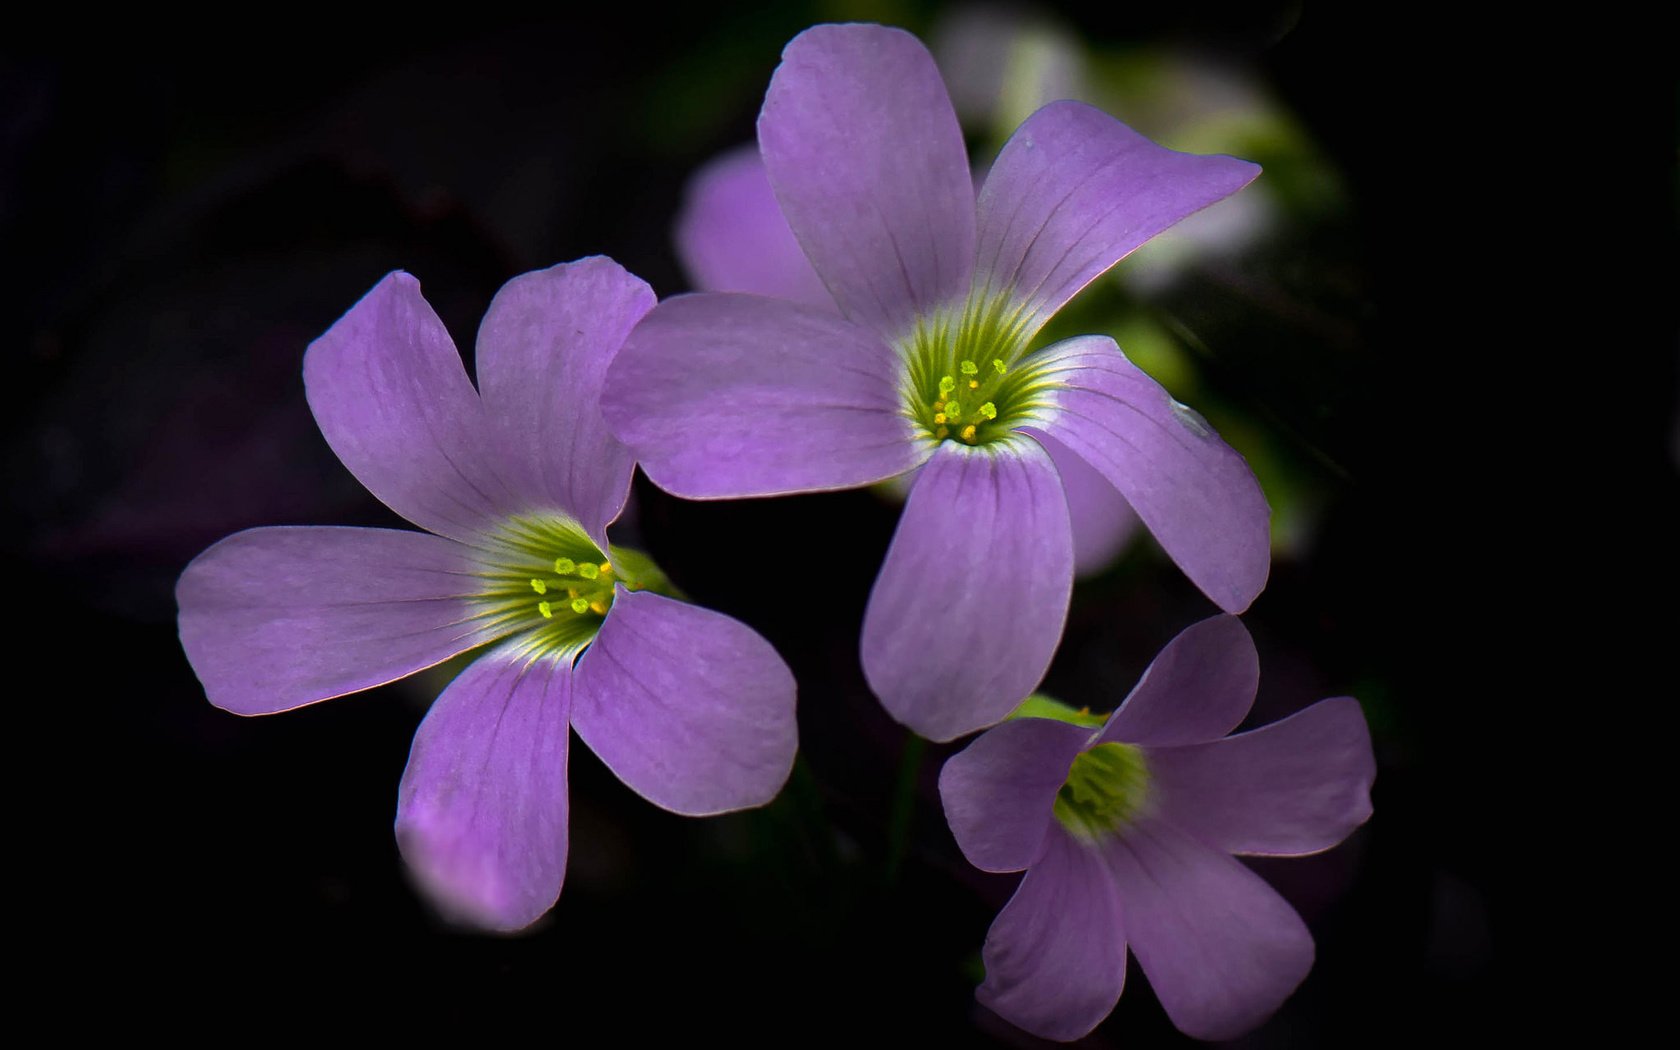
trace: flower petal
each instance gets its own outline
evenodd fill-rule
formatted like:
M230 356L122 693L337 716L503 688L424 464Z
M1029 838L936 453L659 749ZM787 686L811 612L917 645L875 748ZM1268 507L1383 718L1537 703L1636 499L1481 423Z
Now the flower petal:
M1324 700L1288 718L1252 731L1198 745L1149 749L1147 759L1162 818L1208 844L1232 853L1296 855L1318 852L1337 844L1371 816L1370 789L1376 772L1369 731L1356 699L1344 697Z
M559 509L580 521L602 549L606 549L605 526L619 515L627 496L634 464L633 455L608 432L598 404L607 367L633 326L655 305L653 289L611 259L599 255L516 277L496 294L478 331L477 368L485 408L510 480L527 502L526 510Z
M396 833L400 850L425 890L444 912L487 928L512 931L529 925L550 909L558 898L565 872L568 842L568 715L572 692L571 667L546 661L532 662L496 651L474 662L445 689L418 728L399 790Z
M471 543L484 527L517 508L496 471L482 406L449 334L421 294L418 281L404 272L389 274L307 349L303 365L307 400L324 437L345 466L378 499L410 521L433 532Z
M939 778L940 793L951 830L968 861L984 871L1003 872L1023 870L1037 858L1053 819L1052 808L1057 793L1065 781L1074 758L1091 739L1091 729L1051 719L1016 718L993 727L945 763Z
M1120 707L1109 717L1096 742L1123 742L1160 747L1218 740L1241 722L1253 704L1259 681L1259 660L1251 636L1238 618L1227 615L1217 615L1187 627L1159 652Z
M1312 937L1296 911L1265 882L1233 857L1209 847L1157 820L1133 825L1104 847L1121 900L1122 916L1133 952L1168 1016L1182 1032L1202 1040L1228 1040L1263 1022L1304 979L1315 957Z
M976 993L980 1002L1018 1027L1044 1038L1067 1041L1086 1035L1112 1011L1122 991L1126 972L1126 932L1115 882L1098 852L1082 845L1058 829L1046 837L1044 853L1027 872L1015 894L990 927L982 953L987 977Z
M418 532L341 527L274 527L246 530L216 543L188 564L176 587L181 642L213 705L248 716L281 711L391 682L493 639L496 632L475 617L466 599L473 585L466 549L448 540Z
M908 334L916 317L960 300L969 290L975 246L975 200L964 140L936 64L921 42L903 30L875 25L825 25L806 30L788 44L770 85L758 123L759 142L766 169L787 220L814 267L847 317L870 326L890 341Z
M823 310L755 296L719 293L681 296L660 303L635 330L609 370L601 408L610 427L636 454L649 477L662 488L687 498L720 498L848 488L873 483L917 466L929 453L924 442L914 442L894 379L903 370L895 353L873 333Z
M1033 435L1050 455L1060 477L1068 504L1073 537L1075 576L1093 575L1107 568L1136 534L1140 526L1139 518L1116 488L1100 473L1058 441L1044 433Z
M684 267L696 290L752 293L831 310L836 305L804 253L782 213L756 146L747 146L715 158L690 178L676 226L676 247Z
M1078 291L1140 245L1187 216L1239 190L1261 172L1257 165L1230 157L1181 154L1159 146L1098 109L1077 101L1051 102L1027 119L1004 146L979 195L978 270L975 283L986 294L1008 294L1034 312L1028 331L1036 330Z
M775 796L790 773L797 744L794 677L774 650L758 633L726 615L648 592L627 592L622 587L592 646L578 660L573 724L586 744L634 791L662 808L696 817L761 805Z
M1255 477L1242 457L1227 445L1197 413L1179 403L1125 357L1108 337L1086 336L1060 342L1040 352L1054 405L1029 426L1045 431L1094 467L1118 489L1176 564L1211 599L1227 612L1243 612L1263 588L1269 571L1269 507Z
M1042 679L1062 635L1072 583L1072 542L1066 501L1048 455L1034 442L1018 441L977 447L944 443L917 478L867 607L861 642L862 665L872 689L895 718L930 740L947 741L1002 720Z

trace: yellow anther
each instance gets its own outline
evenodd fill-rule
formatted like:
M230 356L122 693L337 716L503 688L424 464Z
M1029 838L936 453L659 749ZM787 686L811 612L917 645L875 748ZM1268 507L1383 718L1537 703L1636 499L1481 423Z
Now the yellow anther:
M539 579L534 578L530 580L530 584L535 593L540 595L546 593L547 589L545 582Z
M590 602L582 597L573 599L569 604L574 613L581 614L587 612L590 608Z
M600 573L604 575L610 575L612 572L612 567L609 561L604 561L598 565Z
M961 436L963 440L971 443L974 442L976 434L976 428L972 423L961 430Z
M571 573L575 570L576 566L572 559L562 557L555 560L554 567L556 572L562 575L567 575Z
M589 605L590 609L598 614L604 614L609 610L604 600L598 599Z
M575 587L567 587L567 594L568 598L577 598L579 595L579 590Z
M1001 375L1005 373L1005 364L1002 359L994 358L992 364L997 373Z
M969 389L978 389L980 385L977 380L970 380L968 384Z
M939 381L938 388L941 395L947 395L955 388L956 382L953 376L945 375Z
M945 413L940 412L935 414L934 421L937 424L943 424L947 422L947 417Z
M944 426L940 426L935 434L936 439L942 440L947 437L949 433L949 429Z
M542 616L546 619L552 618L553 614L550 602L546 601L538 602L538 610Z
M960 371L965 375L972 376L978 373L978 367L973 361L964 359L960 364Z
M942 398L935 400L932 406L933 410L936 412L942 411L945 407L946 401Z
M587 580L595 580L599 575L600 570L596 565L589 563L584 563L576 567L577 574Z
M989 401L981 405L979 412L987 419L995 419L997 415L997 411L995 403Z

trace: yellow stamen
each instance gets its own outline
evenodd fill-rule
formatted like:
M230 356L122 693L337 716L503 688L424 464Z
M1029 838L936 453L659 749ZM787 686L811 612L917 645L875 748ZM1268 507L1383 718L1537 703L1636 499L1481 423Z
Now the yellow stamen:
M935 414L934 421L937 424L943 424L947 422L947 417L945 413L940 412Z
M589 601L581 597L573 599L570 603L571 609L576 613L581 614L587 612L590 607Z
M530 584L535 593L540 595L546 593L547 587L545 583L540 579L534 578L530 580Z
M598 614L605 614L608 608L603 600L599 599L589 604L589 608Z
M552 618L553 614L550 602L546 601L538 602L538 610L542 616L546 619Z
M567 575L571 573L575 570L576 566L572 559L562 557L556 559L554 566L556 573L563 575Z
M964 375L973 376L978 372L978 366L971 360L964 359L960 364L960 370Z
M579 576L587 580L595 580L599 575L599 570L596 565L589 563L585 563L578 566L576 570Z
M600 573L604 575L610 575L612 572L612 567L609 561L604 561L598 565Z
M971 443L975 440L976 432L976 427L971 424L961 430L961 436L963 440Z
M936 439L941 440L947 437L949 433L948 427L940 426L935 434Z
M997 411L995 403L987 401L980 408L980 412L986 419L995 419L997 415Z
M970 380L968 384L969 389L978 389L980 385L977 380Z

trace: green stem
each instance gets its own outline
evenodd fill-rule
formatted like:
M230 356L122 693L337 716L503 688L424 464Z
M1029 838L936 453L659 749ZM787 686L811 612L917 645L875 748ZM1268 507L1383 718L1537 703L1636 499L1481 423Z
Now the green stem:
M908 838L915 806L920 767L925 745L922 737L909 733L902 751L889 817L889 834L885 873L887 885L896 885L908 848Z

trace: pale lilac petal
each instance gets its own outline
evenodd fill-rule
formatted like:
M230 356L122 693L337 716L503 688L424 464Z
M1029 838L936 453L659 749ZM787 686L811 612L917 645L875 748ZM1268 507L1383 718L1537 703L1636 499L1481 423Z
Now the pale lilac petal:
M391 682L493 639L497 633L473 612L466 599L475 590L466 548L451 541L420 532L336 527L275 527L246 530L218 542L194 559L181 575L176 588L181 643L212 704L248 716L281 711Z
M1207 844L1235 854L1304 855L1333 847L1371 816L1370 790L1376 772L1369 732L1356 699L1346 697L1324 700L1288 718L1252 731L1203 744L1149 749L1147 759L1159 815Z
M627 592L622 587L593 645L578 659L573 723L581 738L632 790L664 809L697 817L760 805L775 797L791 770L797 743L794 677L772 647L756 632L726 615L648 592Z
M943 765L939 782L945 815L957 843L971 864L985 871L1002 872L1022 870L1035 861L1052 821L1052 806L1075 757L1092 738L1092 729L1050 719L1017 718L993 727Z
M559 509L580 521L602 548L606 547L605 528L623 509L634 465L633 455L608 432L598 405L607 367L633 326L655 305L655 295L647 284L607 257L596 256L523 275L505 284L489 307L477 337L477 371L485 407L508 478L531 510Z
M1203 844L1160 821L1147 821L1132 826L1104 847L1117 886L1125 928L1138 962L1170 1019L1184 1033L1203 1040L1232 1039L1263 1022L1304 979L1315 957L1312 937L1295 910L1265 882L1233 857Z
M1033 331L1082 288L1137 247L1185 217L1237 191L1260 174L1259 166L1230 157L1182 154L1161 147L1099 110L1080 102L1058 100L1037 111L1017 129L990 170L978 200L979 217L977 285L985 294L1007 294L1033 311Z
M497 651L479 659L462 672L437 699L416 733L399 790L396 831L399 848L423 888L445 913L491 929L517 930L540 918L557 900L565 873L568 841L568 713L571 702L571 667Z
M1058 343L1035 356L1045 367L1054 405L1029 426L1049 434L1096 469L1116 487L1171 558L1206 595L1227 612L1243 612L1264 587L1269 571L1270 508L1249 466L1197 413L1172 399L1162 387L1131 363L1109 337L1085 336Z
M965 143L937 67L921 41L900 29L856 24L819 26L803 32L788 44L770 85L758 124L759 143L768 174L784 213L805 252L846 316L892 340L907 335L917 317L960 300L968 291L974 262L975 200Z
M1049 456L1034 442L976 447L945 443L919 474L869 600L861 640L862 661L867 680L890 714L922 736L944 742L1002 720L1041 680L1057 647L1065 621L1072 580L1072 543L1066 502Z
M342 462L371 493L403 517L435 533L470 543L511 509L513 500L497 474L484 411L449 334L422 296L418 281L404 272L389 274L308 348L303 364L307 399L324 437Z
M1046 448L1061 478L1069 509L1073 538L1075 574L1081 576L1095 574L1110 565L1137 533L1141 524L1136 514L1115 487L1100 473L1058 441L1046 434L1034 434L1035 438Z
M1259 659L1251 637L1239 618L1218 614L1184 629L1155 657L1134 689L1103 727L1097 742L1125 742L1159 747L1202 743L1221 738L1241 722L1254 702L1259 680Z
M636 328L608 372L602 407L609 426L637 455L645 472L660 487L686 498L724 498L846 488L869 484L916 467L930 453L926 442L915 441L893 378L902 371L896 353L870 331L822 310L755 296L718 293L680 296L659 304Z
M684 205L676 223L676 247L685 270L696 290L750 293L794 301L832 311L836 305L800 247L777 202L757 146L747 146L714 159L699 170L688 182Z
M980 1002L1013 1024L1040 1037L1066 1041L1086 1035L1110 1013L1119 999L1125 981L1127 934L1115 881L1096 850L1078 843L1058 828L1046 837L1044 853L1027 872L1015 894L991 926L982 951L986 977L976 994Z

